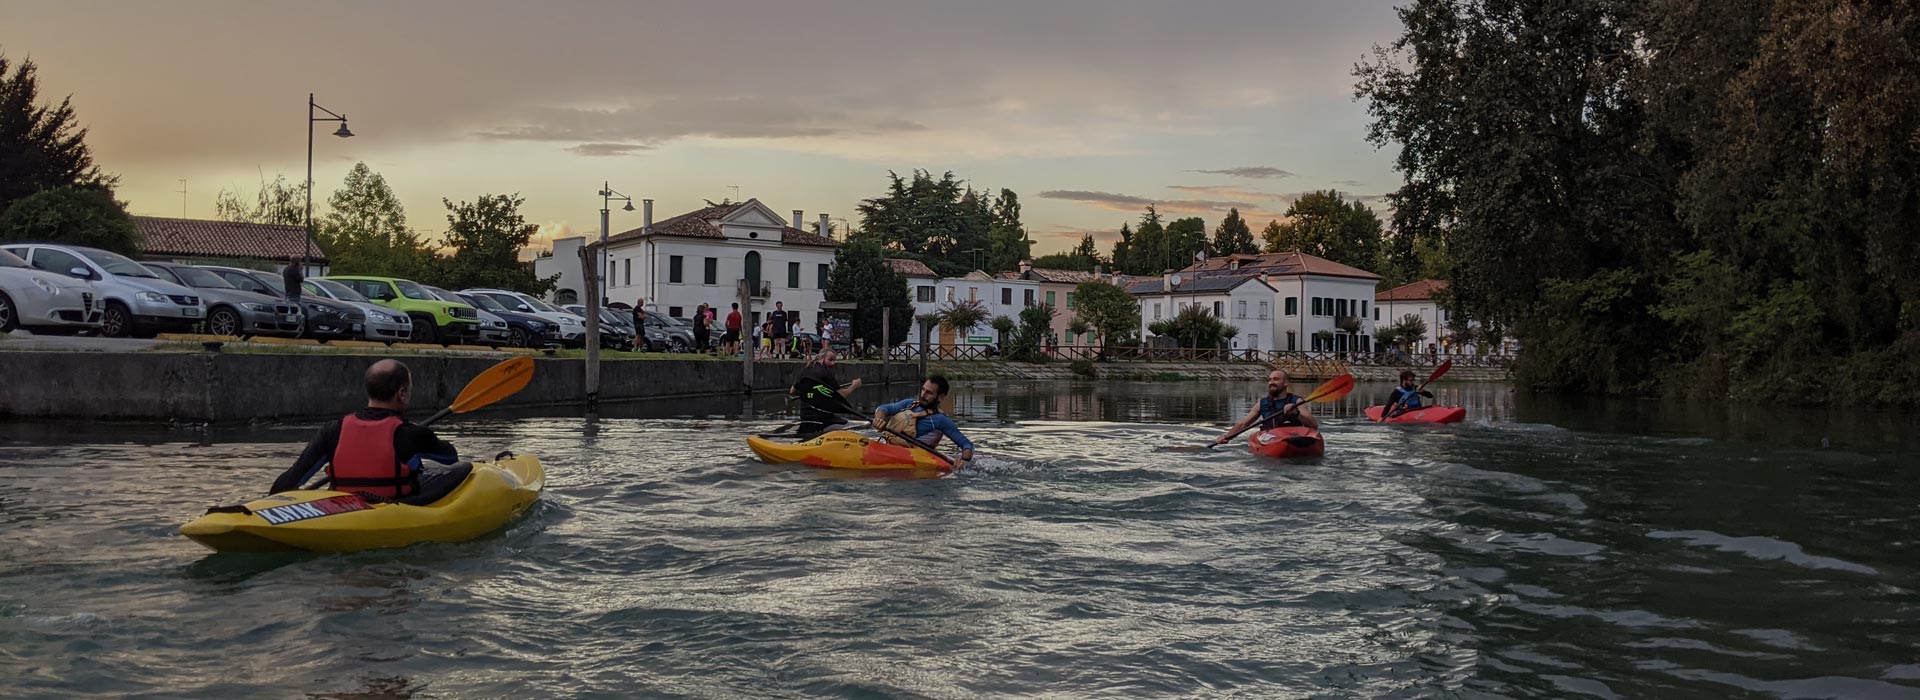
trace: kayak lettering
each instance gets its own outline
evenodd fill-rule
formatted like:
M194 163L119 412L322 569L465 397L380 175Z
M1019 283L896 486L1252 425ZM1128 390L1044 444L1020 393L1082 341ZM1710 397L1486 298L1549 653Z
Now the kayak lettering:
M371 506L356 495L332 497L308 502L270 508L256 511L256 513L273 525L277 525L342 513L369 509Z

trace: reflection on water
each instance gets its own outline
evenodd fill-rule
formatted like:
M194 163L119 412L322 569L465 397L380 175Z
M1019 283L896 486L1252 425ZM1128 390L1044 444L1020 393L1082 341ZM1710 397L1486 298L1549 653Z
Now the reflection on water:
M1245 412L1264 388L1260 382L983 382L958 386L952 411L983 452L978 463L944 480L853 479L751 461L741 438L787 421L792 405L775 396L608 405L593 417L563 411L489 412L447 421L442 432L470 454L510 449L545 460L550 490L519 522L473 542L329 556L211 556L174 531L206 505L258 492L291 460L314 426L300 423L207 431L108 425L0 424L0 697L625 698L1328 697L1919 698L1920 468L1911 458L1912 416L1533 397L1485 384L1435 384L1439 401L1468 407L1469 421L1448 427L1371 425L1357 413L1387 388L1372 384L1321 410L1331 444L1326 458L1292 464L1262 460L1234 448L1176 454L1151 448L1195 444ZM899 397L863 391L859 406Z

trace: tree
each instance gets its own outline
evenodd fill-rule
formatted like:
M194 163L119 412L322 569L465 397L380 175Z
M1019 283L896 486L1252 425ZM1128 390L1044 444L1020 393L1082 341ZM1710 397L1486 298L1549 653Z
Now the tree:
M1197 262L1208 250L1208 242L1204 220L1198 217L1189 217L1170 222L1165 230L1166 241L1167 269L1181 269Z
M1116 342L1133 334L1140 326L1139 303L1133 296L1120 287L1101 281L1090 281L1079 284L1075 289L1077 316L1091 326L1100 335L1103 346L1111 346Z
M1125 274L1138 275L1152 275L1161 273L1170 261L1170 254L1163 222L1154 205L1148 205L1131 237L1128 247Z
M131 218L124 209L107 191L96 187L63 186L42 191L17 200L0 215L0 241L42 241L94 247L132 256L138 254L136 232Z
M57 106L39 105L37 66L31 59L24 59L8 74L12 62L0 54L0 212L5 212L15 202L41 191L70 186L90 187L110 191L117 180L101 172L95 165L85 140L88 130L78 126L69 98L63 98Z
M892 271L887 264L879 243L871 237L861 236L842 244L836 252L824 296L827 301L856 303L857 307L852 320L852 335L862 339L869 347L891 347L904 342L914 316L906 277ZM882 339L883 319L888 319L889 337Z
M528 245L538 226L527 223L518 210L525 200L517 194L507 195L483 195L471 202L455 202L442 198L448 211L445 238L452 255L434 262L421 276L422 280L450 289L473 287L501 288L538 296L552 289L558 278L536 278L531 267L519 261L519 252Z
M1068 254L1087 259L1096 266L1104 262L1099 252L1098 246L1091 233L1084 233L1080 243Z
M1338 192L1330 190L1305 194L1291 204L1287 210L1288 222L1269 229L1266 245L1267 252L1297 251L1363 269L1371 268L1379 262L1382 233L1382 225L1377 215L1367 206L1359 202L1349 202Z
M949 331L963 338L971 332L974 328L987 321L990 313L980 301L963 299L950 302L939 314L941 325Z
M1236 208L1232 208L1217 230L1210 247L1211 253L1215 255L1254 254L1260 252L1253 240L1251 230Z
M277 174L272 182L265 181L262 174L260 189L256 193L253 203L247 203L238 191L223 188L216 196L215 208L217 219L236 222L296 226L304 226L306 222L306 186L304 182L296 184L287 182L283 174Z
M949 171L937 180L926 171L916 170L906 180L891 171L888 191L880 197L865 200L858 206L863 233L873 236L887 247L908 253L942 259L970 256L974 249L991 252L990 234L997 224L1005 229L1019 229L1019 205L1012 193L1004 190L999 202L991 202L965 186ZM1009 254L1013 252L1011 234L1003 231Z
M1210 310L1198 304L1189 304L1181 307L1174 317L1156 323L1156 334L1173 338L1179 347L1206 349L1225 347L1226 337L1223 332L1228 326L1212 314Z
M347 175L342 187L329 198L329 212L315 223L315 236L334 269L351 274L414 278L430 275L428 268L435 256L408 227L403 207L382 176L372 171L363 163L358 163Z
M1016 323L1012 318L1002 315L993 318L989 321L989 325L996 332L997 344L1002 355L1005 356L1009 335L1015 328Z
M1016 193L1009 189L1002 189L993 206L992 224L988 233L989 251L988 260L989 272L1012 271L1018 269L1018 263L1031 260L1031 243L1020 220L1021 208Z
M1069 333L1076 336L1082 336L1090 331L1093 327L1085 320L1077 315L1069 321L1066 328Z
M1047 358L1042 349L1051 334L1052 323L1058 313L1052 305L1041 303L1023 309L1019 314L1019 322L1009 359L1024 359L1030 361L1045 362Z
M1390 325L1376 329L1376 335L1379 342L1390 345L1399 346L1405 346L1409 344L1416 344L1425 337L1428 328L1423 318L1417 314L1406 314Z
M1119 236L1114 245L1111 260L1115 272L1129 274L1132 263L1132 255L1133 235L1128 224L1124 223L1119 232Z

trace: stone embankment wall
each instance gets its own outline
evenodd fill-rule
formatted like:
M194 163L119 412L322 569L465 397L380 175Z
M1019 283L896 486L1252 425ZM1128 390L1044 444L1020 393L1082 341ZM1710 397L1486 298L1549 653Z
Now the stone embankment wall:
M1272 368L1263 364L1249 363L1127 363L1116 362L1094 364L1097 379L1129 380L1264 380ZM1085 378L1074 374L1069 363L1030 364L1018 362L982 361L932 362L929 370L957 379L1068 380ZM1446 374L1446 381L1506 381L1509 377L1508 369L1502 368L1464 367L1457 365ZM1384 366L1347 366L1343 370L1354 375L1356 381L1397 381L1399 371L1407 368ZM1296 372L1296 379L1323 380L1331 377ZM1431 368L1410 368L1424 378Z

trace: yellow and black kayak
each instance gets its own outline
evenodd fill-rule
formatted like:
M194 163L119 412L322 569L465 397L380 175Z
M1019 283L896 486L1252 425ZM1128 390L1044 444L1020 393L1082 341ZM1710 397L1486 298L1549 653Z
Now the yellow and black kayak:
M823 468L869 470L948 471L953 467L949 460L915 448L897 446L850 431L840 429L800 443L782 443L755 436L747 437L748 446L761 461L774 464L795 463Z
M447 496L425 506L369 502L352 493L330 490L297 490L282 492L248 502L236 512L210 512L182 526L180 533L218 552L342 552L403 546L424 542L460 542L497 530L537 500L544 486L544 469L537 458L530 456L508 456L497 461L474 463L471 474Z

